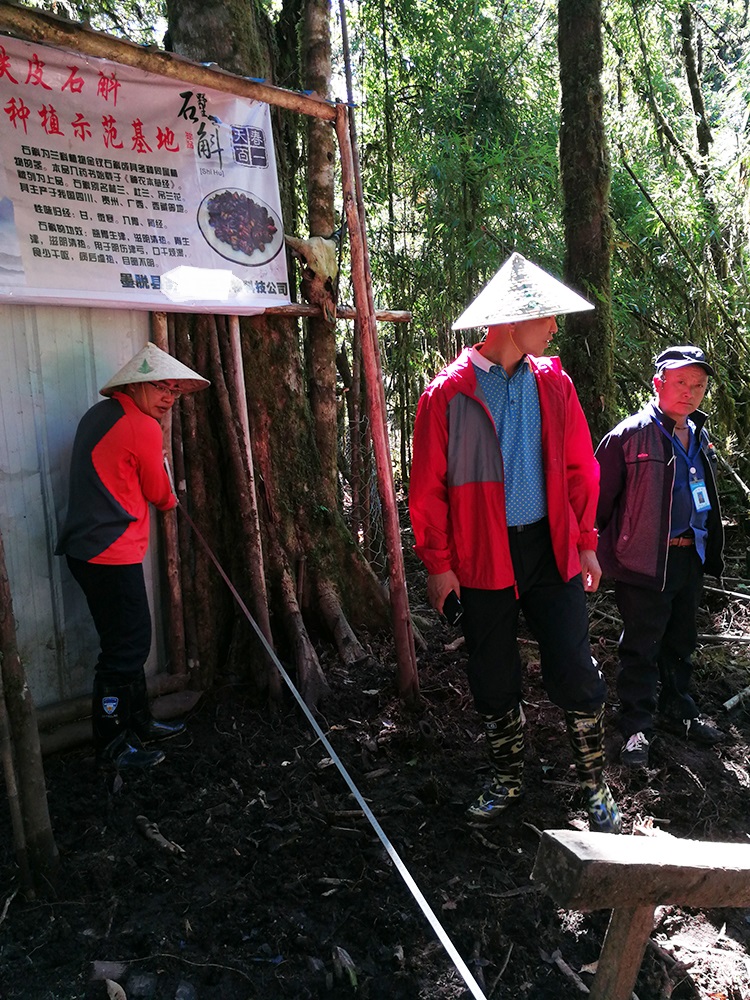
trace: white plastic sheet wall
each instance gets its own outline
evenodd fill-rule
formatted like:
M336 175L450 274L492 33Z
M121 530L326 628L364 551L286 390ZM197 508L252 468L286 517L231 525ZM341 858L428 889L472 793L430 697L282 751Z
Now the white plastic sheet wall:
M99 399L98 388L149 340L149 313L67 307L0 306L0 522L12 595L18 645L36 707L85 695L90 689L99 644L82 594L70 576L64 559L54 555L58 531L66 512L70 454L77 425L82 414ZM152 544L144 565L155 627L159 621L153 610L160 605L156 567L156 533L152 522ZM157 660L154 641L146 670L151 674Z

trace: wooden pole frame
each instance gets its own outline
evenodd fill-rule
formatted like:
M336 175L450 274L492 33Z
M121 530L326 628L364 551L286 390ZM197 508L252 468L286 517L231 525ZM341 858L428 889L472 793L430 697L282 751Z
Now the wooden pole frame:
M384 388L369 264L364 216L361 210L361 182L359 182L347 104L339 104L337 108L336 127L341 156L343 199L350 240L355 301L360 322L367 401L380 495L383 505L390 588L390 599L399 675L399 692L407 700L413 700L418 695L418 675L413 631L406 587L405 571L393 477Z
M331 102L317 95L291 91L194 62L178 55L132 43L42 11L33 10L0 0L0 29L21 38L74 50L88 56L106 59L161 76L259 101L334 123L340 148L344 202L351 249L355 304L362 331L364 365L369 413L388 554L390 600L401 695L409 700L418 693L418 677L413 632L407 594L387 424L387 416L377 331L377 320L371 284L361 183L347 105ZM411 318L405 312L398 319ZM282 307L272 311L281 314Z

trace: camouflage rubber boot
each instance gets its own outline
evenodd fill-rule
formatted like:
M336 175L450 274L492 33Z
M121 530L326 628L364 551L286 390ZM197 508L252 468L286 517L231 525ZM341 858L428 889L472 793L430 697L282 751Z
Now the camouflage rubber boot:
M468 819L482 823L490 823L500 818L508 807L520 801L522 792L524 741L520 705L501 716L482 716L492 769L491 779L477 799L467 810Z
M595 714L571 711L564 713L577 774L585 798L590 827L592 831L620 834L622 827L620 812L603 777L605 759L604 748L604 706Z

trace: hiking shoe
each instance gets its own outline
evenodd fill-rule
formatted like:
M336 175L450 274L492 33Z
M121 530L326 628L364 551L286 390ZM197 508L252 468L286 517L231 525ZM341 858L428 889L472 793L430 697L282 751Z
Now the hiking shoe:
M705 746L713 746L724 740L724 734L709 722L705 717L699 715L691 719L681 720L682 734L686 740Z
M521 786L510 786L501 784L497 782L491 782L466 811L467 818L472 821L485 824L492 823L500 819L508 808L518 803L524 795Z
M584 792L589 822L589 829L594 832L620 834L622 830L622 822L619 809L606 783L602 782L594 789L585 788Z
M645 733L641 731L639 731L628 738L621 749L620 754L620 762L626 766L635 767L648 766L649 752L650 743Z

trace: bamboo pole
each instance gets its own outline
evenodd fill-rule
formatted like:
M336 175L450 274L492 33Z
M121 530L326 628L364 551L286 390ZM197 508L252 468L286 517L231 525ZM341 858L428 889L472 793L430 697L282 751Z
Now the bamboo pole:
M361 323L364 370L367 386L367 400L380 494L382 499L389 572L389 592L399 673L399 692L407 700L414 700L418 694L418 677L413 633L407 595L404 563L387 428L387 417L372 290L369 274L365 225L359 197L356 166L347 106L340 103L337 107L336 130L340 149L344 203L350 242L355 303Z
M13 754L13 748L3 686L2 672L0 669L0 761L2 765L11 822L12 836L15 858L20 870L21 882L27 889L33 885L33 879L29 868L25 834L20 802L17 777Z
M197 630L195 616L192 612L194 605L194 578L192 566L191 531L182 519L178 518L177 530L180 572L180 587L185 615L184 620L187 676L191 677L195 674L199 661ZM173 450L173 474L178 497L182 504L186 502L186 487L187 477L184 444L185 437L184 426L191 418L185 414L189 407L195 408L193 394L189 394L176 412L173 409L172 428ZM170 313L167 318L170 355L178 356L175 315Z
M166 511L162 519L168 592L170 673L185 674L187 669L183 598L180 583L180 563L178 533L176 511ZM151 330L153 343L162 350L169 354L167 318L165 312L152 312L151 317ZM172 449L172 415L171 411L162 419L163 447L170 470L174 467Z
M20 815L22 838L14 835L16 850L23 851L18 861L28 892L44 896L54 889L59 865L59 857L52 830L47 799L35 707L18 650L11 592L7 571L3 538L0 532L0 694L2 699L3 717L7 730L8 744L3 750L3 760L9 752L12 766L6 773L8 795L12 814L16 806L12 800L15 793L19 812L14 818L14 827Z
M301 303L292 303L288 305L270 306L265 308L265 313L269 315L284 315L293 317L304 318L322 316L322 309L316 305L308 305ZM407 323L412 321L414 315L407 310L380 309L375 311L375 318L377 322ZM342 305L336 308L336 319L356 320L358 316L356 307Z
M231 378L234 400L238 415L241 434L241 445L247 465L247 481L250 521L248 534L249 542L249 572L252 588L254 610L257 623L272 650L274 646L270 620L265 574L264 557L254 469L254 460L252 450L239 316L230 316L228 320L230 356L232 360ZM268 669L268 680L271 700L275 703L280 703L282 692L281 677L276 669Z

